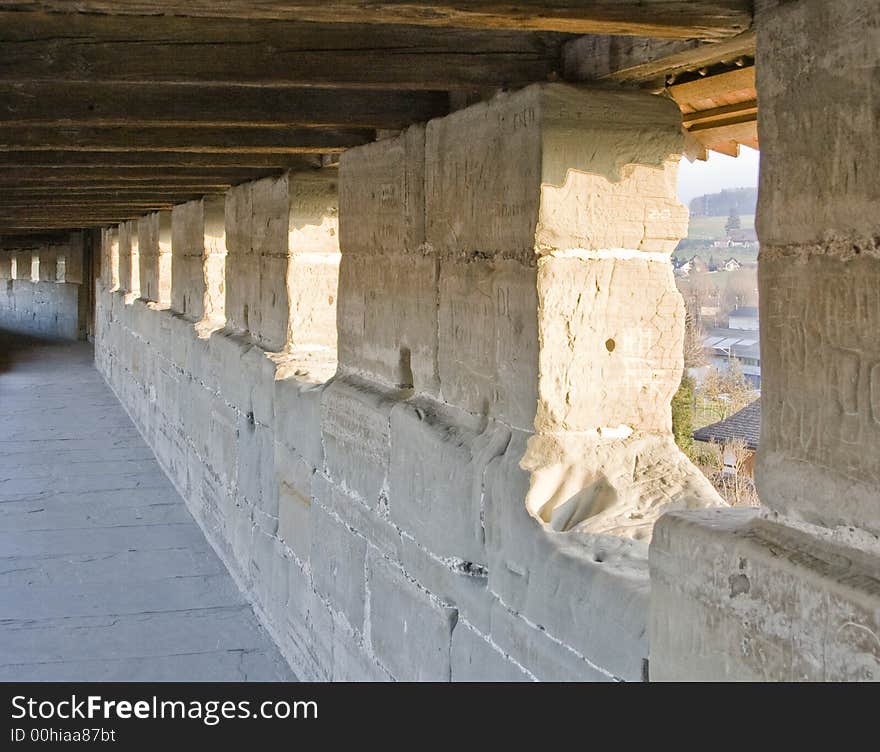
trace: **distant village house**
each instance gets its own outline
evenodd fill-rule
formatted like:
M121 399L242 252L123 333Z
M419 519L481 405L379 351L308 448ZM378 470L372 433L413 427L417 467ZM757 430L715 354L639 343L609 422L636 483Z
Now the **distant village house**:
M753 480L755 454L757 450L760 436L761 412L760 397L742 409L724 420L717 422L694 431L692 435L694 440L718 445L721 451L723 475L741 475Z

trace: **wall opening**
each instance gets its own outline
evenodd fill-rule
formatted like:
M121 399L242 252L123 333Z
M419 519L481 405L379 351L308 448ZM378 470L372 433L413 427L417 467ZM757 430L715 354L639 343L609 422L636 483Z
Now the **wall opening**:
M678 195L688 204L690 217L689 232L672 254L677 286L687 309L684 349L685 371L680 389L673 400L674 429L679 446L705 474L729 504L755 506L759 504L754 485L754 460L760 432L761 361L757 270L759 245L755 228L759 152L746 146L727 154L708 152L707 159L681 163Z

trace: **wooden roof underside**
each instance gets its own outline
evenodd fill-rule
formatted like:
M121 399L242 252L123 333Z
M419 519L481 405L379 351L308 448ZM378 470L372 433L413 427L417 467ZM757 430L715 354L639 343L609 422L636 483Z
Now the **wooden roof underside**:
M733 154L739 144L757 145L750 0L543 0L539 2L361 2L357 0L274 1L270 0L31 0L0 0L0 236L111 224L279 171L320 167L344 149L373 140L379 132L434 118L499 90L550 80L588 81L610 86L640 86L675 98L691 136L691 156L704 156L707 148Z

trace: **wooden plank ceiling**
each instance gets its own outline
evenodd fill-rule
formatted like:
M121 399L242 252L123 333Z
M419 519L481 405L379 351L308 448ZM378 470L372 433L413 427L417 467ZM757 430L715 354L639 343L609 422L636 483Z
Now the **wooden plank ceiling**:
M757 116L758 108L755 75L755 69L752 65L711 76L703 77L687 82L668 86L668 93L679 105L682 111L685 128L694 140L699 158L705 158L707 149L738 157L740 144L758 149Z
M702 147L731 151L731 144L752 142L743 125L754 86L733 77L708 89L697 86L728 74L728 61L748 56L752 48L750 0L545 0L514 4L499 2L360 2L356 0L273 1L269 0L76 0L0 1L0 236L110 224L282 170L318 168L344 149L373 140L380 133L445 114L452 107L498 90L546 80L599 81L664 89L681 104L687 127Z

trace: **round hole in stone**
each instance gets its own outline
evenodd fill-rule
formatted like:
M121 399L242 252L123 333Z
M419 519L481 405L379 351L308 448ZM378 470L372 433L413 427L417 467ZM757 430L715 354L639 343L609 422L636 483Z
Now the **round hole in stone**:
M609 353L614 351L616 344L613 338L606 339L605 345L606 349Z

